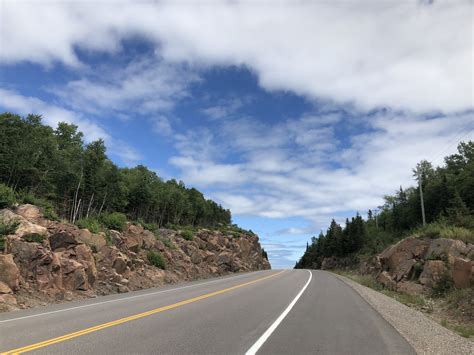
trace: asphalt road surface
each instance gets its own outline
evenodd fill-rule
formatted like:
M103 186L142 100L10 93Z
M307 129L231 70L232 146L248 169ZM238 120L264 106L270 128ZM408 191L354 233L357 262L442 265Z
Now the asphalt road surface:
M414 350L394 328L388 323L351 288L329 273L322 271L294 270L274 270L254 272L140 291L21 311L0 314L0 352L12 353L79 354L285 354L414 354Z

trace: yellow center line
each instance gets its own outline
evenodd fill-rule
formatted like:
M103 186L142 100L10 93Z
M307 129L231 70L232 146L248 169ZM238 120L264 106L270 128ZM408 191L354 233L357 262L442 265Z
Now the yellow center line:
M34 350L81 336L87 334L118 325L155 314L179 307L208 298L215 296L262 281L281 274L286 270L284 270L279 272L244 283L196 297L185 300L169 305L165 306L141 313L105 323L61 336L19 348L8 351L2 353L2 355L11 354L18 354Z

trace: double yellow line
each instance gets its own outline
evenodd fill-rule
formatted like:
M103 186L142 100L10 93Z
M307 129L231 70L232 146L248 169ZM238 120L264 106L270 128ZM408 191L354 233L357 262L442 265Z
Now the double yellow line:
M196 297L185 300L169 305L134 315L116 320L78 331L30 345L3 352L2 355L11 354L19 354L39 349L45 347L68 340L97 331L145 317L176 308L205 299L225 293L274 277L284 272L284 270L279 272L244 283Z

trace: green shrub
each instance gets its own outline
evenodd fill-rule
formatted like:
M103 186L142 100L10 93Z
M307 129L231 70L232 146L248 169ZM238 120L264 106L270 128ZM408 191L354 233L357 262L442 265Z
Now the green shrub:
M17 194L19 202L26 204L31 204L39 207L42 212L44 217L51 220L59 220L59 218L54 207L52 203L46 199L35 196L33 193L26 191L21 191Z
M175 230L177 231L178 230L178 226L174 224L170 223L167 223L165 226L165 228Z
M161 254L157 252L151 251L149 251L147 255L147 258L150 263L151 264L161 269L165 269L166 268L166 264L165 260Z
M422 263L419 261L415 263L413 267L413 271L411 276L411 280L418 280L420 276L423 271L424 267Z
M139 221L139 222L143 227L145 229L152 232L156 235L158 233L159 227L157 224L153 223L147 223Z
M113 241L111 235L110 230L105 230L104 235L104 237L106 241L107 246L111 246L113 245Z
M193 239L194 234L193 231L186 229L187 230L182 230L180 233L180 234L184 239L189 241Z
M470 300L474 299L474 288L470 288L459 289L453 288L448 292L446 293L445 298L446 305L450 309L456 310L462 308L462 304L469 303Z
M439 280L434 286L432 289L432 293L433 297L443 297L447 295L453 288L453 281L448 271L445 271L441 276Z
M101 223L107 228L119 231L123 231L125 227L127 220L127 218L125 214L118 212L113 212L111 213L106 213L101 215L100 218Z
M162 238L164 239L161 239L163 243L166 247L170 249L174 249L176 248L172 241L171 240L167 238Z
M23 236L22 239L28 242L31 242L42 243L46 236L35 233L31 233Z
M15 194L13 190L9 187L3 184L0 184L0 209L11 207L16 201Z
M470 338L474 337L474 325L459 325L454 327L454 330L462 336L469 339Z
M19 225L18 221L6 222L0 219L0 250L4 251L4 244L5 236L12 234L14 234Z
M467 243L474 243L474 232L466 228L449 225L442 223L432 223L425 226L417 228L415 231L416 234L421 237L426 237L434 239L438 238L457 239L463 241Z
M426 307L426 301L424 297L420 295L413 295L394 291L386 290L387 289L380 291L384 294L388 296L393 298L399 302L409 306L411 305L419 307Z
M90 218L84 218L77 221L76 220L76 224L79 228L84 229L84 228L89 230L90 232L95 233L99 233L102 229L101 225L98 219L96 218L88 217Z
M52 204L48 202L48 204L46 205L41 206L44 217L50 220L58 221L59 219L59 217L56 212L55 209Z

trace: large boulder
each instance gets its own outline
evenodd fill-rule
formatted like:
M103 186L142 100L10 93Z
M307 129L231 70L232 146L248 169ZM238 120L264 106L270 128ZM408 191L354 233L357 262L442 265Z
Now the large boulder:
M93 286L97 277L97 271L94 257L90 248L86 244L82 244L75 247L74 250L76 254L76 260L80 262L84 267L87 277L89 285Z
M9 288L13 290L17 290L19 286L20 276L20 271L18 267L15 263L12 254L5 254L0 256L0 282L6 284Z
M18 309L17 305L17 301L14 295L10 294L0 294L0 312L6 312L16 310Z
M456 288L465 288L469 287L471 283L472 275L473 262L469 260L460 258L455 258L454 260L452 274L454 284Z
M112 266L118 274L122 274L126 272L127 270L127 260L123 257L121 256L117 256L113 262Z
M40 209L36 206L29 204L22 204L15 209L16 214L20 215L21 216L30 221L36 221L42 217L43 217L43 215Z
M98 251L107 244L106 240L103 235L99 234L95 234L91 233L88 229L81 229L77 231L76 237L78 241L84 243Z
M146 250L152 249L155 245L156 239L155 235L151 232L144 229L141 225L129 224L123 234L125 239L125 243L129 250L134 251L132 252L138 253L141 248L148 249Z
M428 259L437 259L444 260L448 262L450 266L453 266L455 259L459 257L466 258L469 253L471 249L467 244L460 240L440 238L438 239L432 239L428 249L426 255Z
M423 270L419 278L420 283L424 286L428 288L433 288L442 278L446 271L446 267L444 262L440 260L427 260L424 265Z
M216 264L219 266L223 265L227 265L230 266L232 262L233 258L233 256L230 252L224 251L217 255L216 260Z
M409 276L412 271L413 266L416 264L417 259L423 258L430 244L429 240L413 237L409 237L388 248L379 255L382 268L392 274L394 278L397 282Z
M76 290L85 291L90 288L84 266L79 262L71 258L66 254L61 253L61 266L63 277L63 287L67 290L73 291Z
M61 231L51 235L49 238L50 245L52 250L65 249L76 246L77 245L82 244L82 240L79 240L78 235L69 231Z
M424 290L422 285L409 281L402 281L397 284L397 291L400 292L412 295L419 295L423 294Z
M387 271L383 271L376 277L376 281L383 285L386 289L392 290L396 290L397 287L397 283L393 280L391 276Z
M5 283L0 281L0 294L13 294L13 290Z
M16 214L11 211L7 209L2 209L4 210L0 210L0 221L3 221L5 223L18 223L18 226L15 231L14 235L21 237L25 235L37 234L38 235L47 235L47 229L44 227L29 221L25 218L18 214Z

